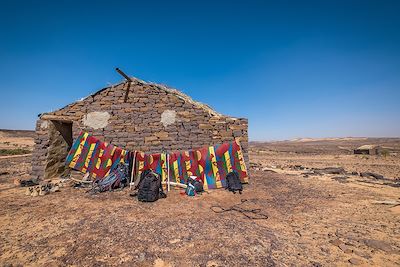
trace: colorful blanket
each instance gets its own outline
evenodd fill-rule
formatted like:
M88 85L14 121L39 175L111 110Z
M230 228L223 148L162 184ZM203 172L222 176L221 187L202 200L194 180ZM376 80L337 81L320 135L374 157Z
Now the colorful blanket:
M163 153L153 154L145 154L147 153L137 151L136 153L135 164L135 169L134 169L137 176L138 177L140 177L141 173L146 170L150 169L161 175L162 181L163 182L165 182L167 177L167 154Z
M201 178L204 184L205 189L211 189L225 187L226 183L225 178L228 173L234 170L237 171L242 182L248 183L248 176L241 148L237 140L230 143L202 148L189 151L169 153L169 158L168 163L170 178L170 182L186 183L189 176L193 175ZM142 152L136 152L135 171L136 175L140 175L144 170L151 169L161 174L163 183L167 178L167 154L146 154Z
M120 162L127 163L131 160L131 155L128 151L99 140L96 138L85 132L82 131L72 146L66 159L66 165L74 169L84 173L88 172L91 173L93 178L98 177L102 178L109 174L110 170L114 169Z

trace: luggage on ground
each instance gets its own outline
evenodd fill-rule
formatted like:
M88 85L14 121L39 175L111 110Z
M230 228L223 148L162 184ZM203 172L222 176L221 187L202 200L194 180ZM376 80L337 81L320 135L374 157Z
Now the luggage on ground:
M187 187L185 191L186 195L191 196L195 196L196 194L204 191L203 184L204 183L195 176L190 176L187 180Z
M189 196L194 196L196 195L196 191L194 185L190 183L188 183L186 188L185 191L186 195Z
M197 193L202 192L204 191L203 184L203 182L195 176L190 176L188 179L188 184L192 184L193 185L195 190Z
M159 199L160 198L164 198L167 196L166 195L163 191L160 175L156 173L151 170L145 170L141 175L140 180L138 184L135 189L138 189L137 196L139 201L146 202L153 202Z
M129 170L128 171L129 166L127 164L119 163L115 169L111 171L108 175L103 178L98 178L94 181L93 186L93 191L103 192L108 191L115 189L123 188L128 184Z
M235 194L237 190L240 194L241 194L243 190L243 187L239 177L239 175L236 171L232 171L231 173L230 171L226 177L226 189L234 193Z

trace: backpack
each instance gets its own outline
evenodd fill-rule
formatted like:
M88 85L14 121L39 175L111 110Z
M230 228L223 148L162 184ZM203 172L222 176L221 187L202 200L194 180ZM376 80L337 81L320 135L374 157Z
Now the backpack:
M191 185L193 186L195 191L196 191L196 193L202 192L204 191L203 187L203 183L202 181L195 178L189 177L187 181L187 184L188 186Z
M127 164L119 163L116 168L111 171L108 175L103 178L98 178L94 181L93 186L93 191L103 192L108 191L110 191L114 189L122 188L126 186L128 182L129 172L128 168L129 168Z
M194 196L196 195L196 191L194 185L190 183L188 183L186 188L185 191L186 195L189 196Z
M243 188L243 187L238 174L237 171L233 171L229 173L228 174L226 177L226 189L234 193L235 194L237 190L241 195Z
M166 196L162 188L161 179L160 175L156 173L151 170L145 170L141 175L140 180L136 188L135 189L139 188L138 189L137 196L139 201L146 202L153 202L159 199L160 198L165 198Z

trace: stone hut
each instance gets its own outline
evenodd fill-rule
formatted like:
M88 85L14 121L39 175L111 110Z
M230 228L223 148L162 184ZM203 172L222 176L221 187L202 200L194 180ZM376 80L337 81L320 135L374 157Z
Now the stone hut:
M364 145L359 147L355 149L354 150L354 154L358 154L373 155L379 155L381 151L381 147L377 145Z
M132 77L130 81L125 81L109 87L104 88L89 96L53 112L40 114L36 124L35 148L33 153L32 170L33 178L45 179L66 174L69 170L65 166L65 158L74 140L82 130L90 133L104 141L128 150L138 150L151 153L166 151L188 150L194 148L219 144L239 138L247 166L249 166L248 151L248 120L244 118L235 118L220 114L204 104L194 101L188 96L179 91L162 85L146 82ZM129 91L126 98L127 88Z

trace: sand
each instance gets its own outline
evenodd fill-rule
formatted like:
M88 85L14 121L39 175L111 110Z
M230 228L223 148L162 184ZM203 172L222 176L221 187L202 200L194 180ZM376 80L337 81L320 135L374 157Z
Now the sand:
M0 203L0 265L55 266L352 266L400 266L400 220L399 205L392 204L400 201L400 190L394 178L399 176L399 159L394 156L389 159L376 158L361 161L348 154L336 154L321 144L314 154L308 154L308 141L297 142L305 152L293 147L291 142L276 144L251 144L250 158L252 163L250 184L246 185L242 195L234 194L224 190L214 190L193 198L182 195L180 190L174 190L168 193L168 197L153 203L141 203L129 196L129 190L92 195L81 189L62 187L61 191L40 197L24 196L25 189L13 185L14 178L28 179L30 171L30 156L4 158L0 159ZM345 179L336 179L337 175L304 175L308 170L295 169L289 165L325 166L342 166L349 172L369 169L380 172L389 168L385 174L390 180L384 181L347 174ZM245 208L258 209L269 217L265 220L252 220L235 211L218 214L209 208L215 204L226 208L239 203L244 199L249 200L243 204Z

